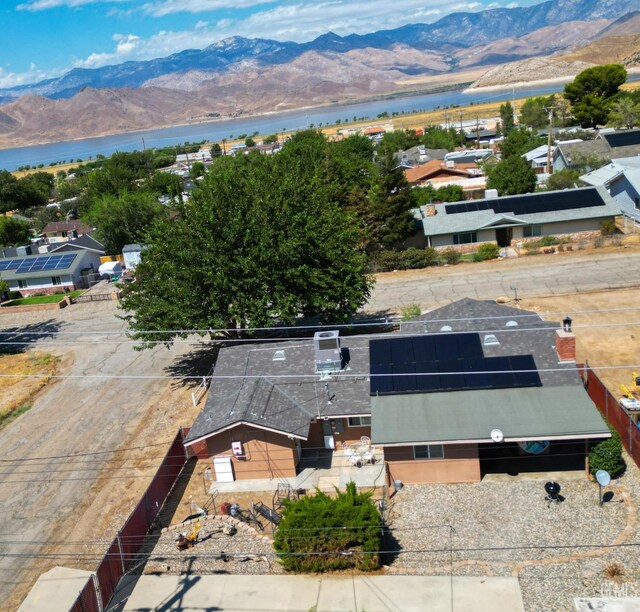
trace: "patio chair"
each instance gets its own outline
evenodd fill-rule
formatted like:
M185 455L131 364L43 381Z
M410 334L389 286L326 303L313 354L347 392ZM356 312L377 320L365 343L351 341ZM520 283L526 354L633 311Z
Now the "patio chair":
M376 460L375 453L371 450L365 452L362 456L362 462L366 464L374 464Z
M360 441L362 445L366 445L369 449L370 447L371 441L369 437L367 436L362 436L360 439Z
M348 457L349 463L357 468L359 468L360 467L362 463L362 459L359 454L353 453L352 453L348 455Z

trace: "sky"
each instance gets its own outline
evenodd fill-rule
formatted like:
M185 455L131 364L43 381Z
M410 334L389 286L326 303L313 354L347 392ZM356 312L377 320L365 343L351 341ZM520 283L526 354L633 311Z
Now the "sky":
M143 60L166 56L185 49L202 48L230 36L238 36L305 42L329 31L342 35L353 33L362 34L382 29L392 29L408 23L431 23L453 12L478 11L487 8L522 6L536 4L542 0L401 0L397 3L386 0L0 0L0 88L35 82L60 75L75 67L92 68L135 60Z

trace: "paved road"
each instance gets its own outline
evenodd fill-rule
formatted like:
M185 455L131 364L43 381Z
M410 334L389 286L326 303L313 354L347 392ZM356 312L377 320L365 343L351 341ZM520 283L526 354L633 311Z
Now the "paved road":
M518 287L518 297L539 297L545 295L563 294L628 287L640 287L640 252L623 252L606 254L540 255L474 264L435 268L417 272L411 271L380 275L367 308L371 312L388 311L397 312L405 304L418 303L423 309L441 306L461 298L493 299L502 295L514 297L513 287Z
M41 394L30 411L0 433L0 540L0 553L35 553L40 548L32 544L4 544L7 540L24 542L47 540L60 524L69 525L79 520L78 509L82 502L95 493L95 477L111 455L100 455L73 463L55 460L7 463L7 459L47 457L117 448L139 424L149 402L167 387L167 380L95 379L84 376L98 374L108 376L127 372L138 375L163 374L179 353L189 349L181 345L169 351L163 348L136 352L123 336L113 337L95 331L123 331L125 323L116 317L116 302L96 302L73 306L63 310L2 315L0 319L0 332L12 328L59 331L55 337L37 342L38 348L59 355L72 353L73 363L62 373L80 377L55 381ZM0 556L0 609L11 609L6 599L14 587L21 588L34 578L23 573L30 559ZM175 431L165 433L164 440L174 436ZM64 335L71 330L79 335Z

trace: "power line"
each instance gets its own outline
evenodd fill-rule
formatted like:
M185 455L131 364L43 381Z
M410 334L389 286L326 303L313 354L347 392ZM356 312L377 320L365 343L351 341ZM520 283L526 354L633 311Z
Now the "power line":
M0 331L0 335L34 335L38 336L47 335L84 335L88 334L101 335L125 335L129 333L152 334L193 334L232 333L258 331L269 331L308 330L328 328L335 329L343 329L363 327L372 327L401 324L399 320L382 320L373 322L302 325L260 327L230 328L151 330L126 331L94 330L90 332L69 330L32 332L8 331ZM539 318L544 322L543 316L559 316L589 314L602 314L606 313L639 311L640 307L626 307L605 309L548 311L486 316L437 319L416 319L406 322L425 323L462 322L520 318ZM227 340L234 340L232 337Z
M241 374L177 375L146 375L124 374L69 374L65 375L57 374L0 374L0 378L36 378L59 379L94 379L163 380L214 380L257 379L262 379L266 377L270 379L315 379L307 382L320 382L319 374L314 371L307 374ZM417 373L421 376L438 376L471 375L536 373L571 372L582 372L585 368L572 368L573 364L568 364L567 367L511 370L493 370L466 372L454 371L430 373ZM340 379L352 379L366 377L393 377L416 376L415 372L411 373L375 374L368 372L342 372L338 373ZM600 364L591 368L599 371L604 370L636 369L640 368L640 363L600 366Z

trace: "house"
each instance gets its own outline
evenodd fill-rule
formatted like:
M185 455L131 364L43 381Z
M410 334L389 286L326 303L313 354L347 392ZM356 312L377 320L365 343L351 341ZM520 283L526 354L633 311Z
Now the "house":
M538 175L543 174L548 174L548 170L547 167L549 162L550 167L552 168L553 159L553 155L555 151L555 146L553 146L549 149L548 145L542 145L521 155L527 162L528 162Z
M640 221L640 156L617 159L598 169L583 175L579 178L585 183L595 186L603 186L608 192L620 208L623 215L635 221Z
M88 233L93 229L80 221L75 220L73 221L60 221L48 223L43 229L42 234L49 243L56 243L65 242Z
M220 481L261 479L293 481L309 453L338 454L364 436L369 437L392 479L409 483L478 481L484 472L496 469L495 454L512 463L534 448L546 450L544 460L553 462L571 445L572 468L583 469L588 441L611 435L587 395L575 366L575 338L570 331L559 330L557 324L545 322L535 313L474 300L462 300L413 321L399 333L342 337L337 329L316 332L313 338L253 345L242 344L220 349L206 403L186 437L185 446L213 463L215 478ZM492 431L500 429L503 435L499 441L492 441ZM527 460L526 470L534 465Z
M466 150L456 151L445 154L445 161L449 161L458 164L465 164L469 163L478 164L495 159L495 153L490 149L468 149Z
M601 133L593 140L586 141L578 140L572 140L565 142L558 142L554 157L553 167L555 172L566 169L571 169L582 164L590 159L609 161L615 159L640 155L640 130L626 130L628 131L607 132Z
M100 257L104 256L106 252L103 244L98 241L89 234L83 234L83 235L67 242L50 245L48 245L48 253L65 254L80 250L84 250L96 254Z
M418 145L403 151L399 151L393 155L398 162L398 166L407 169L428 162L434 159L440 160L444 160L445 156L449 151L446 149L429 149L422 145Z
M88 288L100 265L100 254L93 249L83 248L76 248L57 253L51 253L34 255L18 256L0 259L0 278L8 283L11 291L19 291L24 298L36 294L51 294L62 291L70 291L80 288Z
M479 169L476 164L471 163L463 164L456 164L452 161L446 162L435 159L405 170L404 173L408 183L413 186L424 186L428 184L436 186L436 183L443 183L450 184L451 180L462 179L468 179L479 175Z
M495 242L502 247L548 235L567 235L586 232L599 232L602 221L612 220L620 214L620 208L603 187L589 187L580 189L543 192L449 204L433 204L420 209L427 245L433 247L443 247L469 245L485 242Z

